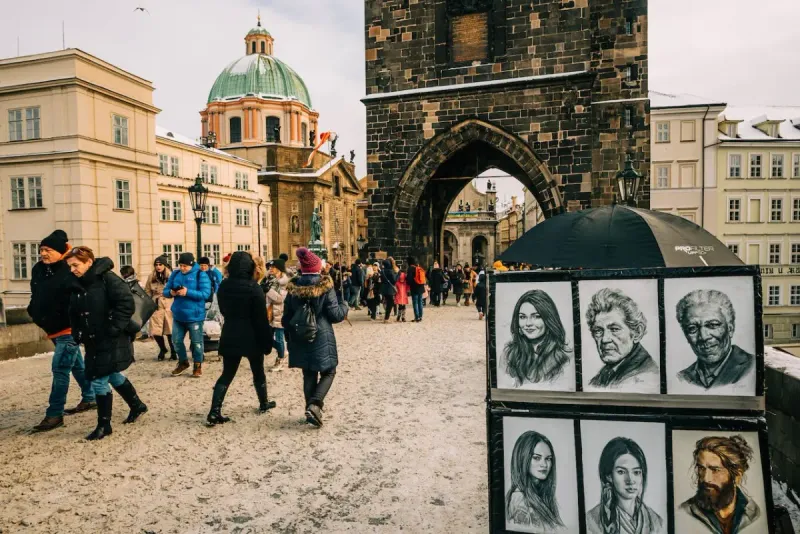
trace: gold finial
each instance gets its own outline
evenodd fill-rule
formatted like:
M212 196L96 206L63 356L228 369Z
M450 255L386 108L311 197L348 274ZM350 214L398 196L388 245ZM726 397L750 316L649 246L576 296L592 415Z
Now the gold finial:
M257 26L259 27L261 26L260 9L258 11L258 15L257 20L258 18Z

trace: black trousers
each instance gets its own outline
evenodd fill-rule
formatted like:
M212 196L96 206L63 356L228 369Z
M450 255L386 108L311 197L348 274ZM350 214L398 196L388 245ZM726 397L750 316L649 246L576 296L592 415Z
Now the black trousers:
M321 372L317 372L303 369L303 386L306 405L315 404L322 408L324 404L324 400L330 389L336 373L336 369L335 368Z
M432 290L430 293L431 301L431 303L435 306L440 306L441 298L441 292Z
M395 297L392 295L384 295L384 305L385 311L384 320L388 320L392 313L395 307Z
M445 305L449 295L449 290L447 291L443 291L442 294L442 303Z
M237 372L243 356L223 356L223 370L222 374L216 383L228 386L231 384ZM248 357L253 377L253 385L266 384L266 377L264 369L264 356L260 355L256 357Z

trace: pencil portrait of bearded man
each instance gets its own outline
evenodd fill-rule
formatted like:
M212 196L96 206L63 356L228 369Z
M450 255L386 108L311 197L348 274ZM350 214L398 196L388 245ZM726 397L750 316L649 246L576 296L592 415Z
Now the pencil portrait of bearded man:
M730 299L724 292L711 289L698 289L686 294L678 303L676 307L677 320L696 358L694 363L677 374L679 380L708 389L737 383L755 369L755 357L733 343L733 338L736 326L736 314Z

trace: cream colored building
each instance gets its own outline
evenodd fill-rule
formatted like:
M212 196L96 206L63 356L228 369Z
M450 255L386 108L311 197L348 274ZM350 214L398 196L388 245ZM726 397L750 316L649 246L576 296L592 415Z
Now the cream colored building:
M38 241L57 227L67 231L72 245L88 245L100 255L112 257L116 265L132 264L142 277L151 271L153 259L164 252L164 246L181 244L185 250L195 251L195 226L186 189L206 164L217 168L217 184L210 184L209 204L219 206L219 223L204 224L204 241L229 252L235 247L257 249L259 241L269 246L271 206L267 187L257 185L257 165L224 153L203 148L192 141L173 134L156 135L156 116L159 111L153 104L153 84L82 51L70 48L62 51L0 60L0 251L0 291L6 306L23 306L28 303L30 270L38 259ZM252 176L247 186L236 187L236 174ZM162 154L167 160L166 173L162 161ZM264 212L266 229L260 224Z
M747 263L761 265L765 337L766 343L800 347L800 128L800 108L773 107L753 108L729 106L688 95L669 95L651 92L651 209L669 212L689 219L712 233Z

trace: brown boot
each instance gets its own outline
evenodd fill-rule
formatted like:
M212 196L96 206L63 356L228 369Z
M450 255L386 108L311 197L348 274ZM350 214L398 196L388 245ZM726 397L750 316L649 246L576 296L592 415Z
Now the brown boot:
M202 376L202 363L194 363L193 371L192 376L194 378L198 378Z
M52 417L46 416L39 424L33 427L33 432L44 432L52 430L59 427L64 426L63 420L63 416L56 416Z
M180 361L172 372L171 374L174 376L177 376L181 374L190 367L188 360L184 361Z
M81 401L75 408L69 409L65 409L64 412L67 415L71 415L87 411L96 409L96 402L89 402Z

